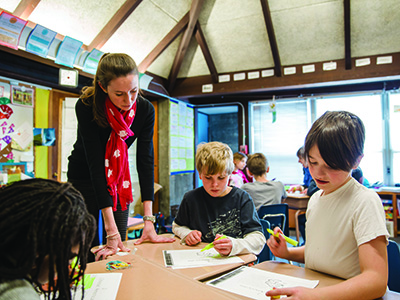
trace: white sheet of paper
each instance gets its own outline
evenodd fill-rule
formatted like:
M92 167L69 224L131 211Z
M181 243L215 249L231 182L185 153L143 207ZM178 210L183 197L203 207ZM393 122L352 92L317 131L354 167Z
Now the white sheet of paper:
M97 274L85 274L85 295L84 300L115 300L118 290L122 276L122 273L99 273ZM77 290L72 293L72 299L76 300L78 299L82 299L82 293L81 286L78 286Z
M242 259L236 256L229 257L223 256L215 257L219 253L213 248L202 252L201 253L200 249L188 250L163 250L164 260L166 267L170 267L174 269L187 268L218 265L237 263L245 263Z
M254 268L244 266L237 269L206 283L207 284L221 289L227 291L248 297L252 299L263 299L261 300L271 299L264 294L269 290L273 289L273 287L278 288L299 286L304 287L313 288L317 286L319 282L318 280L309 280L275 273Z

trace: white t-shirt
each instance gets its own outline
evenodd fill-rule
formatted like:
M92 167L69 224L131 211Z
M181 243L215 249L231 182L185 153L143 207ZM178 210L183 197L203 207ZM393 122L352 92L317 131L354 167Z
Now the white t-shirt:
M337 190L325 196L321 196L322 190L319 191L312 196L309 202L306 215L307 221L306 226L305 267L346 279L353 277L361 273L359 262L358 247L362 244L370 241L379 236L385 236L387 241L389 236L386 228L384 211L380 197L373 191L358 183L355 179L351 178L351 180Z

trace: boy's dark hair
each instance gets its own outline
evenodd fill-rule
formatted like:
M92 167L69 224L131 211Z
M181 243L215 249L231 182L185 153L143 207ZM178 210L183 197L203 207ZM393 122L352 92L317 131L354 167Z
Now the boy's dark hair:
M260 153L257 153L249 155L247 162L247 167L250 172L254 175L257 176L261 176L267 172L268 166L268 161L264 154Z
M336 170L350 171L357 163L360 158L363 154L363 150L365 138L365 129L362 121L355 115L349 112L343 111L326 111L319 119L315 121L307 135L305 142L305 151L307 158L311 149L315 144L318 148L321 156L328 166Z
M298 158L306 159L305 154L304 146L303 146L299 148L296 154Z
M48 284L50 293L45 293L46 300L56 295L57 299L71 299L70 285L73 281L82 276L86 268L88 252L95 232L95 221L93 216L88 213L82 195L69 183L60 183L56 181L44 179L30 179L12 183L0 189L0 238L1 242L0 253L2 260L0 267L0 279L10 280L24 278L36 285L38 289L44 292L38 278L41 267L46 268L43 261L48 260L49 272ZM74 265L71 271L68 264L72 258L71 248L79 244L79 251L77 256L80 268Z

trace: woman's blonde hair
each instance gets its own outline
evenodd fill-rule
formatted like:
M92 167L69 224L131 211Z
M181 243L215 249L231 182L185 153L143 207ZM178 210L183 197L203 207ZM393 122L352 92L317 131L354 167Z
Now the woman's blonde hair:
M225 172L229 175L233 172L234 168L233 158L233 154L231 148L226 144L219 142L210 142L208 143L202 143L197 147L196 156L196 167L197 171L201 174L204 172L209 175L221 174Z

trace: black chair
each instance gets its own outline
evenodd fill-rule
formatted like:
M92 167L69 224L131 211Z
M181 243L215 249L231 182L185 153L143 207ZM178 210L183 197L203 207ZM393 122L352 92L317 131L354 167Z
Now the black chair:
M397 292L400 292L400 254L399 247L395 241L389 240L389 243L387 247L388 255L388 265L389 269L388 276L388 284L389 290Z
M258 257L257 262L260 263L264 261L271 260L272 260L272 254L267 244L265 244L263 249L257 257ZM270 235L267 230L268 229L270 229L270 225L268 221L263 219L260 219L261 223L266 240L268 240Z
M280 227L283 233L287 236L289 236L289 219L288 221L289 209L288 204L284 203L279 204L273 204L261 206L258 211L259 218L266 220L270 223L270 228L273 230L276 226Z
M296 228L296 236L298 243L299 241L299 246L300 246L304 245L306 241L305 228L306 220L306 216L305 212L296 212L295 216ZM303 243L300 243L300 235L301 235L303 239Z

